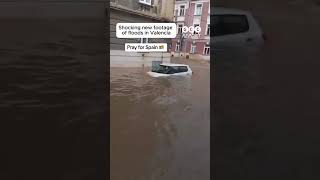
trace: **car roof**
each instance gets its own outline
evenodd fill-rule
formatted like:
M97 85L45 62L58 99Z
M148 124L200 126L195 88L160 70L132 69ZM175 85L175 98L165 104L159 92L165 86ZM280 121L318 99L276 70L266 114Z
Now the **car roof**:
M187 66L189 65L183 64L175 64L167 63L163 63L159 65L168 66Z
M227 8L219 7L212 7L214 8L210 11L210 15L228 14L231 15L239 15L250 14L250 12L248 11L246 11L238 9Z

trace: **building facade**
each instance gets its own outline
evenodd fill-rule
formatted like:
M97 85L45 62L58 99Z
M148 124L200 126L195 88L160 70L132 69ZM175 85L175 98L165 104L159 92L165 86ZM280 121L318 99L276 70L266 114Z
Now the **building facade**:
M168 23L173 22L174 8L174 0L112 0L110 3L110 67L132 67L151 66L153 61L170 62L170 50L167 52L150 52L146 53L134 52L125 52L125 43L168 43L168 50L171 44L171 39L155 39L151 38L129 39L121 39L116 37L116 23Z
M177 37L172 40L172 47L171 52L172 56L184 56L188 58L210 60L210 0L176 0L175 5L174 18L177 25ZM202 30L198 33L194 32L193 34L189 34L189 36L184 36L187 34L182 33L182 28L185 26L189 27L191 26L195 27L200 26Z

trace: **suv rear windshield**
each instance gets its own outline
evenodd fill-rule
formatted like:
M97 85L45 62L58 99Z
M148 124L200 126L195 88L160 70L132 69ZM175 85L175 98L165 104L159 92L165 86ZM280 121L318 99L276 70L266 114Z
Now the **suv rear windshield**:
M244 15L213 15L212 18L213 23L212 24L213 26L212 31L214 32L210 33L214 36L218 36L234 34L246 32L249 30L249 24L246 16Z
M177 73L186 72L188 71L188 68L185 66L169 66L161 65L157 67L152 70L152 72L160 73L165 74L173 74Z

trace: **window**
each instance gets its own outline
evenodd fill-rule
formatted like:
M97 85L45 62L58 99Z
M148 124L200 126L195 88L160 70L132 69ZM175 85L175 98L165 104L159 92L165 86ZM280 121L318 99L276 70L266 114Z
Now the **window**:
M202 13L202 4L196 4L195 7L195 15L201 15Z
M176 50L174 51L179 52L180 52L180 43L177 42L176 45Z
M209 35L210 37L210 24L207 24L207 28L206 35Z
M194 24L194 28L195 28L201 25L197 24ZM194 32L194 33L195 34L200 34L195 31Z
M178 27L178 34L182 34L182 32L183 24L179 24Z
M151 0L139 0L140 3L148 5L151 5Z
M210 46L206 46L205 44L204 53L202 54L207 55L211 54L210 53Z
M249 26L248 21L245 15L214 15L213 18L212 23L213 21L213 36L218 36L234 34L246 32L249 30Z
M174 66L169 67L170 69L169 74L173 74L178 73L178 67Z
M178 68L179 67L173 66L169 67L170 71L169 69L169 74L172 74L179 73Z
M196 45L192 44L191 47L191 51L190 52L191 54L195 54L196 52Z
M148 38L141 38L141 43L148 43Z
M173 74L177 71L175 69L169 66L160 65L158 66L153 68L152 71L153 72L165 74Z
M185 5L180 5L179 12L178 16L179 15L180 16L184 16L185 14Z
M188 68L185 66L180 66L179 65L178 70L179 73L184 72L188 72Z

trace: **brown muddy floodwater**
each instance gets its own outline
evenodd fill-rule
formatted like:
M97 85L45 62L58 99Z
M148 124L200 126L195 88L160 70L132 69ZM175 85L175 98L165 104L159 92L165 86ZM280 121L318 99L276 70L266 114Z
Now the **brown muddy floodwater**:
M66 179L70 180L97 179L101 176L96 164L105 164L103 143L105 145L107 116L106 84L107 80L105 39L104 26L105 28L104 18L81 19L76 18L70 19L51 19L39 16L39 18L15 18L1 19L0 40L0 79L1 83L0 94L0 112L1 116L0 137L1 146L0 151L0 159L5 165L0 174L0 179L44 179L49 180ZM53 7L42 4L47 8Z
M209 63L191 62L187 62L190 64L194 74L191 78L181 77L156 79L149 77L146 73L150 68L111 68L110 78L111 130L110 156L111 158L111 180L181 180L209 180L210 176L210 67Z

